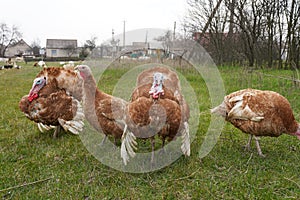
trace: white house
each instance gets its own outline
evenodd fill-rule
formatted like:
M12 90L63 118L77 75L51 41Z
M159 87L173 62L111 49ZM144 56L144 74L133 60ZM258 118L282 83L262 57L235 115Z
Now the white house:
M31 56L33 55L33 51L32 47L30 47L22 38L21 40L17 42L14 44L8 46L5 52L5 57L9 57L22 56Z
M78 49L77 44L77 40L73 39L47 39L46 42L46 57L79 57Z

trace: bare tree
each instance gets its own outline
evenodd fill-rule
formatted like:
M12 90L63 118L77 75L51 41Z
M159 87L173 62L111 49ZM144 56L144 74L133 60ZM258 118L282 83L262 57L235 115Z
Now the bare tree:
M282 68L283 59L287 58L286 67L295 66L300 67L300 7L299 0L228 0L187 0L188 7L188 14L184 21L184 29L191 32L194 37L211 55L217 63L221 64L225 62L238 61L246 61L250 66L267 64L268 68L277 65Z
M86 58L93 50L94 49L96 48L96 44L97 38L96 36L92 36L91 39L85 41L83 48L81 48L79 55L82 58Z
M18 42L22 36L21 32L19 30L16 26L12 26L11 28L5 23L1 23L0 26L0 57L4 57L5 55L6 50L8 47L9 46Z
M160 36L159 35L156 39L155 37L155 40L161 42L163 47L166 52L169 51L172 43L172 37L173 39L172 32L171 30L167 30L164 35Z
M70 45L65 48L65 49L67 53L68 58L69 57L72 57L73 54L76 53L77 49L75 46L71 45Z
M299 45L300 47L299 41L300 35L299 31L300 27L300 8L299 1L297 0L289 0L291 1L287 1L286 15L287 25L287 53L287 64L290 65L295 64L299 69L299 52Z
M40 43L41 43L39 39L40 38L37 38L33 40L31 44L31 45L33 52L34 56L40 56L40 51L41 47Z
M227 53L229 49L225 47L226 43L227 37L224 33L227 29L229 18L228 10L222 0L187 0L189 7L189 13L185 20L184 25L189 31L193 32L195 38L211 55L217 63L221 63L226 60L228 60Z
M285 50L286 44L285 46L284 33L284 24L283 20L284 20L283 14L285 9L285 5L284 1L286 0L275 0L274 3L275 3L274 8L274 25L275 25L274 29L274 33L277 44L276 46L277 54L277 58L274 59L278 60L278 68L280 68L280 70L283 66L283 58Z
M86 41L84 45L84 47L89 49L91 52L96 46L97 37L96 36L92 36L91 39L87 40Z
M258 54L259 56L258 42L262 32L262 16L263 12L261 4L262 3L258 1L254 1L248 2L247 0L243 0L238 2L237 2L236 6L237 12L235 13L235 17L237 21L236 25L237 24L241 30L241 31L240 35L242 40L240 41L244 41L243 48L244 46L244 53L247 57L249 66L254 66L257 56Z

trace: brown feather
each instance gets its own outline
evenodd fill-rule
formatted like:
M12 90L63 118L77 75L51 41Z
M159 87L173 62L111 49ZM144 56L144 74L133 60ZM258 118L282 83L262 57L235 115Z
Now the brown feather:
M137 78L137 86L133 92L131 98L131 102L129 105L129 111L130 117L135 126L129 123L129 127L136 136L139 137L153 136L157 134L162 138L163 142L167 137L169 141L180 135L183 127L183 123L188 121L189 117L189 108L181 93L179 79L176 73L165 67L155 67L142 71ZM157 72L162 73L164 77L163 85L164 95L160 95L159 100L153 100L150 97L149 92L151 88L153 80L153 74ZM156 123L157 126L151 125ZM165 122L160 120L165 119ZM161 121L155 120L156 118Z
M30 102L28 99L28 95L26 95L20 100L19 105L21 111L25 114L27 118L38 123L45 125L57 126L54 134L55 138L60 130L60 125L66 130L68 130L74 134L78 134L82 130L83 124L83 120L84 116L80 107L81 107L79 101L82 97L82 83L83 81L79 75L73 71L60 68L52 67L50 68L45 68L35 77L39 78L43 78L46 80L46 84L38 91L37 98ZM42 132L43 126L41 130L40 124L39 124L39 128Z
M150 98L150 96L149 92L152 85L152 83L148 83L148 84L141 85L135 88L133 92L132 91L131 101L134 101L138 99L138 98L144 96L142 97ZM169 99L175 101L179 104L180 103L178 99L176 97L175 99L174 93L163 85L164 95L160 95L160 99Z
M164 76L164 86L173 92L173 94L177 91L181 91L179 79L176 73L174 72L170 69L166 67L162 67L158 66L159 67L153 67L143 71L144 72L141 72L137 78L137 81L136 85L139 86L148 84L153 82L153 75L155 72L159 72L163 74Z
M47 79L47 85L49 81L50 82L54 79L56 79L58 88L63 89L64 87L69 94L73 96L80 101L82 98L82 87L83 81L79 74L74 71L75 70L61 68L57 67L48 67L50 68L45 68L35 77L46 77Z
M149 138L157 134L163 139L168 138L168 140L172 140L179 132L179 127L181 123L181 110L179 105L174 101L167 99L160 99L154 103L152 99L144 97L140 97L135 101L131 102L128 107L129 117L127 123L130 129L137 137L142 138Z
M44 86L39 92L39 97L31 102L28 101L28 95L25 95L21 100L19 104L21 111L24 112L29 119L38 123L42 123L46 125L52 125L56 126L59 125L58 118L61 118L67 121L71 120L75 114L77 110L77 105L72 99L69 95L67 95L65 89L58 89L56 80Z
M115 138L121 138L123 131L124 126L116 121L121 120L126 116L125 113L127 102L121 99L110 95L103 92L97 88L95 80L91 74L85 74L87 75L84 80L84 94L83 103L84 111L87 121L97 130L102 132L106 135L111 135Z
M298 124L295 120L290 104L286 98L275 92L271 91L264 91L252 89L245 89L232 93L228 95L224 98L224 102L226 106L226 120L230 122L236 127L243 131L243 132L257 136L268 136L277 137L284 133L290 134L296 132L298 128ZM235 105L235 102L230 102L230 99L243 95L243 103L241 107L245 108L246 104L257 116L263 117L263 119L259 121L255 121L248 119L235 119L232 117L228 116L228 114L232 109Z

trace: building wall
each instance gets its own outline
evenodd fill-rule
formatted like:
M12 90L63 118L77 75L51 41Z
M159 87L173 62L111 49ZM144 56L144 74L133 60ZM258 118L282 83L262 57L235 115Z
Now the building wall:
M46 50L46 57L79 57L79 54L77 50L74 50L74 51L71 55L71 51L73 50L61 49L57 49L48 48Z
M19 43L16 45L8 47L5 53L5 57L13 57L18 54L25 55L33 55L33 52L31 48L25 43Z

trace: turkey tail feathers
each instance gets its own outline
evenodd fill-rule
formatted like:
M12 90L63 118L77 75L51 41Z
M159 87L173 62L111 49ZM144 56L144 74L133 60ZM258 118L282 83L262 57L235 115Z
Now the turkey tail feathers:
M189 124L186 122L184 122L184 130L181 137L182 138L182 142L181 149L184 155L189 156L190 156L190 141L189 128Z
M83 109L81 105L78 101L74 99L73 101L77 104L77 109L75 115L73 119L69 121L64 120L59 118L58 120L60 124L64 129L65 131L69 131L74 134L77 135L83 130L84 122L83 123L84 118L84 114Z
M136 156L135 150L137 150L136 144L137 146L136 138L133 133L128 130L127 129L127 125L125 125L123 134L121 140L121 158L123 159L124 165L128 165L127 164L129 160L129 156L134 157Z
M211 113L219 115L225 118L226 116L226 104L223 102L221 102L223 103L218 106L214 108L210 109Z
M38 130L39 128L40 132L45 133L43 132L48 131L55 128L55 126L49 126L42 123L38 123L37 126L38 124Z

